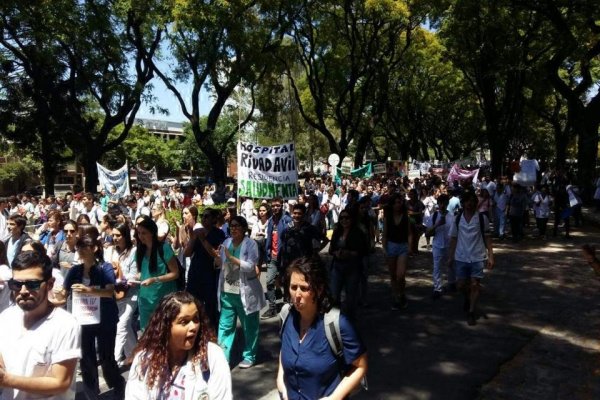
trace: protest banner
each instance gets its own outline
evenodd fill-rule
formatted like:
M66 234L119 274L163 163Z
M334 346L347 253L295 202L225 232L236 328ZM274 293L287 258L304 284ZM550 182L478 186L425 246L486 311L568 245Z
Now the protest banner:
M373 165L373 173L376 174L385 174L386 172L386 167L385 163L378 163Z
M100 296L92 296L82 293L76 292L72 292L72 314L80 325L91 325L100 323Z
M238 174L238 197L263 198L267 199L280 196L285 199L296 199L298 195L298 181L297 164L294 143L289 143L271 146L260 146L239 141L237 152L238 160L237 164Z
M151 188L153 181L158 181L157 175L156 166L149 170L144 170L138 167L137 170L137 185L146 188Z
M124 166L117 170L113 171L107 169L98 163L97 162L98 177L101 188L105 189L107 193L111 193L111 186L115 186L117 195L121 198L130 194L129 181L128 165L126 161Z
M477 180L479 172L479 168L472 170L461 169L458 164L454 164L449 172L447 180L450 186L455 180L462 181L472 181L474 184Z

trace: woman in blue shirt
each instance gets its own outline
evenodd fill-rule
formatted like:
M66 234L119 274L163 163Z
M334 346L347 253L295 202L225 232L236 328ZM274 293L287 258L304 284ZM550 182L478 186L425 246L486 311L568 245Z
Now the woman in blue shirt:
M78 239L76 247L81 263L73 266L68 272L65 278L61 295L65 298L74 292L83 295L99 298L100 304L100 322L88 324L90 321L81 321L81 344L82 356L80 364L84 385L97 396L100 392L96 357L97 353L100 357L103 374L108 386L115 389L115 399L123 398L125 382L119 371L114 355L114 350L118 317L118 310L114 295L115 276L112 265L103 260L103 247L96 237L86 236Z
M324 323L324 314L331 309L331 301L328 293L326 272L318 259L301 258L294 261L287 269L286 284L290 301L293 306L282 328L282 339L277 385L281 398L286 400L307 399L319 399L331 396L337 398L345 398L359 385L367 370L367 358L366 349L346 316L340 315L340 330L343 347L343 366L339 365L326 337Z

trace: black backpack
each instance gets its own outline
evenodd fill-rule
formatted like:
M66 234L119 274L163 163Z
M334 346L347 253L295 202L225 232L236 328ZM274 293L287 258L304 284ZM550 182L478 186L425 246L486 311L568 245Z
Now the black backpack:
M479 212L477 212L479 219L480 229L484 245L486 245L485 232L485 228L484 223L485 223L483 214ZM463 211L461 210L456 214L455 221L457 232L457 239L458 237L458 231L460 219L462 217ZM436 215L434 215L434 222L435 224L435 219Z

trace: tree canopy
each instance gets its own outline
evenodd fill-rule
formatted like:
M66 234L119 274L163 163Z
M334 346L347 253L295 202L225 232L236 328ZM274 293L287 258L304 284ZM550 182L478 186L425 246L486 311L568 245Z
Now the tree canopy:
M361 165L367 152L374 158L460 159L476 152L490 151L493 175L501 174L503 163L527 153L561 169L575 155L579 161L579 184L590 187L598 157L598 129L600 125L600 9L594 1L524 0L319 0L182 0L177 2L126 0L60 0L52 2L6 0L0 6L0 135L40 156L48 194L61 163L73 158L84 164L89 190L95 190L97 160L116 161L123 158L144 162L153 160L163 169L207 169L217 181L225 178L227 162L242 131L265 144L280 140L296 140L300 157L307 161L335 152ZM183 143L163 143L134 126L134 117L144 101L160 112L162 103L151 93L155 79L161 80L176 98L188 125ZM201 90L211 93L209 115L201 116Z

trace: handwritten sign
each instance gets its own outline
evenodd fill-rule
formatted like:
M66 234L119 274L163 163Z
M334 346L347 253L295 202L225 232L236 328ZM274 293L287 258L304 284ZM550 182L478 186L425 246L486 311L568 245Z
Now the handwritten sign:
M73 299L72 304L72 313L80 325L91 325L100 323L100 297L87 295L82 293L72 292Z

